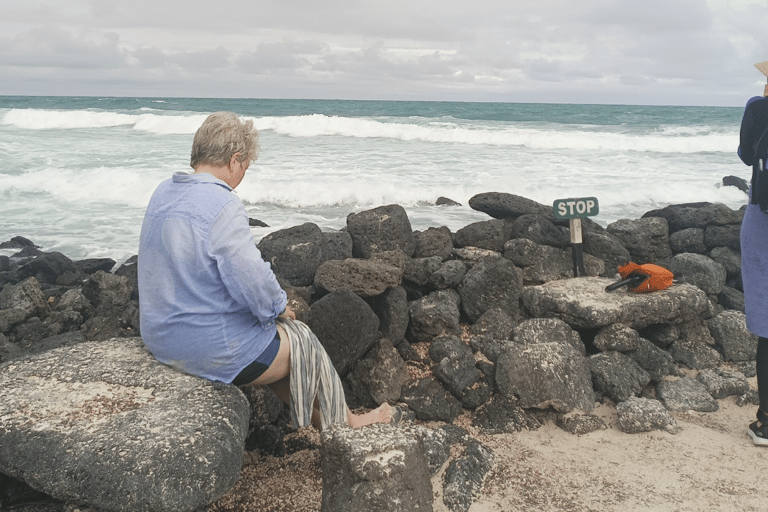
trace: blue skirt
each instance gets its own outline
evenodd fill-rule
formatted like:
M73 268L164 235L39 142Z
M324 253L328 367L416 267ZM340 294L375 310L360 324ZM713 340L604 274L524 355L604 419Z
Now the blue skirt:
M741 228L740 238L741 242L742 277L745 299L747 328L753 333L762 337L768 337L768 214L763 213L758 205L748 204Z

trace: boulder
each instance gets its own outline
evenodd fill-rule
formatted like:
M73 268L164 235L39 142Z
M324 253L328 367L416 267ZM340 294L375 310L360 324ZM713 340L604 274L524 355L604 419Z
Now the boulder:
M415 247L413 257L416 258L421 258L434 256L438 256L444 259L448 258L451 254L453 247L453 237L449 228L444 226L440 227L431 227L422 232L414 232Z
M392 344L396 346L404 339L410 319L409 314L409 307L407 299L407 291L401 286L387 289L384 293L378 296L370 298L368 302L372 309L379 319L379 328L381 336L389 340Z
M380 207L370 210L349 214L347 218L347 230L352 238L353 246L353 256L357 258L369 258L375 253L399 249L409 257L413 256L415 248L415 241L410 222L405 209L401 206L393 204Z
M410 409L414 411L416 418L426 421L442 421L450 423L462 412L462 404L436 380L431 375L421 379L410 382L403 387L401 400L408 405Z
M432 369L433 374L437 380L461 402L463 407L470 409L475 409L484 403L490 398L491 392L489 387L482 379L482 375L476 366L472 350L456 336L441 336L433 340L430 345L429 352L430 357L435 363Z
M523 283L527 285L534 284L542 284L553 280L570 278L574 277L574 270L573 257L571 248L562 249L546 245L540 245L528 239L522 238L508 241L504 247L504 257L510 260L518 267L522 269ZM584 254L583 259L587 275L597 276L605 273L605 263L592 255Z
M746 326L746 317L744 313L739 311L725 311L706 321L713 339L722 352L725 361L740 362L754 360L757 349L758 336L750 332Z
M459 260L447 260L436 271L431 274L428 281L428 285L430 289L440 290L444 289L455 288L461 283L467 271L467 267L465 263Z
M662 261L672 256L669 241L669 228L666 220L662 218L645 217L635 220L622 219L608 225L607 230L618 238L624 247L629 251L631 259L638 264L650 263Z
M669 239L670 247L673 254L686 253L692 253L703 254L707 252L707 246L704 240L704 228L687 228L670 234Z
M591 255L604 261L604 276L609 277L615 276L619 268L632 260L629 252L624 246L620 239L606 230L599 231L593 230L585 230L583 233L583 250L585 254Z
M677 425L675 420L661 402L652 399L633 397L625 401L617 404L616 407L620 427L622 431L629 434L647 432L654 430L664 430L672 432L677 432Z
M50 252L41 254L20 267L19 271L20 277L34 277L40 282L52 284L74 284L73 282L61 283L57 281L67 272L76 275L78 271L77 267L71 259L59 252Z
M710 295L716 295L721 292L725 284L727 273L725 267L705 255L689 253L682 253L674 256L669 262L668 269L674 273L677 281L691 284L701 289L706 293Z
M372 297L380 295L390 288L396 287L400 285L403 273L401 269L382 261L367 259L351 259L327 261L320 265L313 280L317 286L328 291L333 291L341 289L348 289L362 297Z
M510 260L500 257L487 258L477 263L468 271L459 287L462 308L471 322L475 322L487 311L492 308L499 308L511 314L515 314L519 309L519 300L523 285L522 280L517 268Z
M472 223L458 230L453 236L453 245L458 248L473 247L490 250L498 252L502 251L505 243L512 237L512 223L506 220L494 219Z
M406 267L403 276L403 280L412 283L418 287L424 287L428 284L430 276L442 266L443 260L440 256L434 256L430 257L409 259L406 263Z
M486 433L490 434L509 433L515 433L524 430L537 430L542 425L539 421L523 409L516 398L501 394L495 394L489 401L475 411L472 421L473 425L480 428Z
M574 409L580 409L588 412L593 409L595 400L589 367L584 356L568 344L556 343L542 343L531 345L511 345L499 357L496 364L496 381L499 392L509 397L517 397L521 407L545 409L551 406L558 412L568 412Z
M688 228L705 228L711 225L721 225L741 223L741 215L724 204L718 203L698 202L673 205L660 209L650 211L645 213L641 218L660 217L667 221L670 234Z
M709 394L704 384L690 377L684 377L678 380L660 382L656 387L657 395L666 408L671 411L684 412L689 410L693 410L699 412L713 412L719 410L719 405L715 399Z
M243 445L248 428L249 403L237 388L180 373L156 361L138 338L83 343L13 360L0 367L0 472L22 480L32 487L63 501L83 504L105 511L193 511L221 497L239 478L243 457Z
M74 262L79 272L88 275L92 274L100 270L106 272L111 272L117 262L110 258L87 258L89 259L79 260Z
M480 494L485 476L492 467L494 458L492 451L474 439L467 439L464 454L451 461L446 469L444 476L443 501L452 512L467 512Z
M321 510L325 512L357 512L367 510L408 512L416 510L432 511L432 490L429 467L420 432L414 428L381 424L376 424L364 428L354 429L344 425L333 426L322 432L321 463L323 488Z
M598 328L617 323L622 323L634 329L638 329L659 323L677 323L697 318L708 311L709 302L704 292L694 286L686 284L672 286L666 290L649 293L634 293L623 288L609 293L605 292L605 287L615 281L611 279L596 277L581 277L570 279L554 281L542 285L525 287L522 292L522 303L528 314L533 317L555 317L563 320L575 328Z
M469 334L476 336L487 336L496 339L505 340L512 339L512 334L514 329L517 324L517 319L500 308L491 308L481 315L479 319L469 327Z
M363 358L356 363L348 378L353 384L354 393L357 399L366 406L375 407L386 402L392 404L397 403L401 397L403 386L411 379L406 364L394 346L386 338L380 338Z
M740 224L731 224L724 226L710 226L706 228L704 238L705 243L708 248L723 247L727 247L738 252L740 249Z
M365 301L348 289L339 289L325 296L311 305L311 317L308 325L324 347L338 373L343 377L353 366L376 342L379 336L378 328L379 321L376 315Z
M519 239L521 238L528 239L540 245L550 246L560 248L567 248L570 244L570 235L568 230L555 225L551 220L552 215L545 216L534 214L527 214L519 217L513 223L511 232L512 238Z
M636 350L641 346L641 338L639 332L623 324L612 324L612 325L601 328L595 336L593 343L596 348L602 352L610 351L625 352Z
M696 380L703 384L711 396L716 399L721 399L730 396L742 396L750 390L749 384L744 374L740 372L722 369L707 369L700 371L696 377Z
M647 371L653 383L657 383L664 379L667 375L680 375L680 371L674 359L670 353L658 347L644 338L640 338L640 342L639 347L626 353L630 357L643 369Z
M483 212L496 219L516 219L521 216L527 214L538 214L553 218L552 206L547 206L526 198L512 194L496 192L487 192L478 194L469 199L469 205L472 209Z
M263 237L259 242L257 246L264 260L270 263L274 272L278 275L286 279L294 286L306 286L312 284L316 271L323 261L323 236L319 227L313 223L306 223L301 225L275 231Z
M523 345L527 345L545 343L558 343L570 345L583 355L586 355L586 348L580 337L579 333L574 330L565 322L556 318L532 318L522 322L516 327L512 338L514 342Z
M459 305L461 300L457 292L453 290L440 290L412 302L409 307L410 321L407 331L407 337L411 342L429 341L438 336L448 334L458 335L461 331Z
M650 375L628 356L619 352L612 351L608 352L602 352L591 356L587 359L591 373L593 385L595 392L607 397L616 403L624 401L640 394L645 387L651 380Z

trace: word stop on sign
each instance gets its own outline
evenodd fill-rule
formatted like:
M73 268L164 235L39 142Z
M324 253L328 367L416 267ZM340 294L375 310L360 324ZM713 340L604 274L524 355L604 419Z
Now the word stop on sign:
M558 199L553 204L553 212L556 219L569 219L582 218L599 215L599 206L597 198L593 197L586 198L578 198Z

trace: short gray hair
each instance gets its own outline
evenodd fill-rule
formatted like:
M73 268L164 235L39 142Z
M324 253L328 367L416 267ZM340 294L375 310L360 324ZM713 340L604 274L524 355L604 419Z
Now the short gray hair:
M190 166L195 169L200 165L206 164L218 167L229 165L231 159L234 154L240 153L239 162L249 163L255 160L258 156L259 147L257 130L253 127L253 120L242 120L236 114L229 112L217 112L208 116L194 136L191 155Z

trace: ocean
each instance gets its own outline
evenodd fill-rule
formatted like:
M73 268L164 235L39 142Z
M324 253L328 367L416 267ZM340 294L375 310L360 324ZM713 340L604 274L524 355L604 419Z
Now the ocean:
M747 202L745 194L735 187L721 187L722 177L733 174L748 180L752 171L736 157L742 108L555 104L301 100L0 96L0 243L20 234L47 251L59 251L71 258L110 257L120 263L136 253L144 211L155 186L177 171L188 171L192 136L209 113L225 109L253 119L260 132L261 153L236 191L252 217L270 226L252 229L256 240L273 231L313 221L325 231L343 229L348 214L388 204L405 207L414 230L446 225L454 232L467 224L491 218L468 207L469 198L481 192L508 192L550 205L559 198L597 197L600 213L592 219L604 226L619 219L636 219L649 210L686 202L721 202L736 210ZM434 206L440 196L459 202L462 206Z

